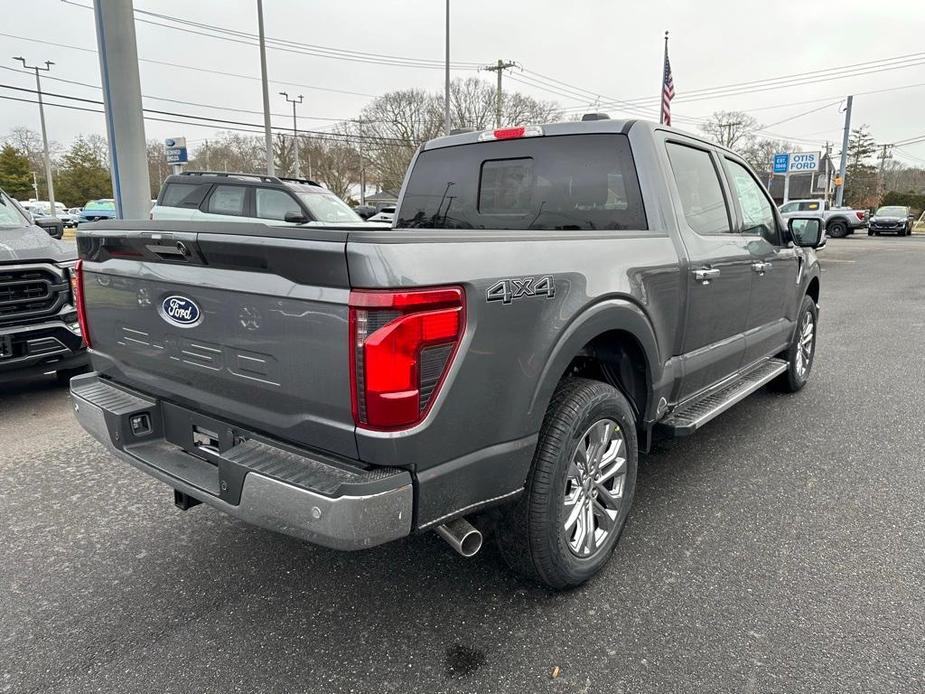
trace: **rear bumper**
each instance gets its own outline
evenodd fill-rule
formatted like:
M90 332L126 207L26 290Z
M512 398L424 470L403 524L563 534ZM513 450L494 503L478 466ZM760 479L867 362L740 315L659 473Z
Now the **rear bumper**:
M72 379L71 390L76 416L81 425L116 457L184 493L244 521L331 548L349 550L367 548L408 535L411 531L413 494L410 472L393 468L362 469L317 454L298 452L234 427L114 385L92 373ZM220 445L215 449L197 447L192 440L193 425L216 432ZM132 430L131 419L141 413L148 415L151 430L139 436Z

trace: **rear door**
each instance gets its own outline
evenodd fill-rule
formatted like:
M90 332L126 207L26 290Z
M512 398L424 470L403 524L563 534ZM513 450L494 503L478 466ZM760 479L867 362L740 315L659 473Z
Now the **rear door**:
M152 219L159 220L190 220L198 213L198 209L209 192L212 186L208 183L198 182L191 180L191 182L168 182L159 196L158 200L152 211Z
M348 358L348 280L345 253L347 233L337 230L273 227L260 224L223 225L186 223L162 223L152 232L150 223L88 232L78 240L84 264L84 286L95 369L110 379L190 409L278 439L355 457L356 445L350 397Z
M250 222L254 221L247 218L252 216L252 187L243 185L215 184L211 189L205 200L192 214L190 219L200 221Z
M746 335L746 350L745 363L748 364L781 351L787 344L795 316L786 315L796 307L797 282L803 255L798 249L785 246L781 228L771 199L745 163L727 154L722 157L736 212L737 232L745 239L752 259L751 266L753 280L750 293ZM819 202L802 202L798 214L813 215L818 214ZM801 210L814 205L816 209Z
M682 357L683 376L675 398L684 399L734 373L741 367L745 348L749 292L751 287L753 257L749 239L736 232L729 194L716 152L707 145L672 137L665 142L671 173L669 184L677 213L682 238L690 263Z

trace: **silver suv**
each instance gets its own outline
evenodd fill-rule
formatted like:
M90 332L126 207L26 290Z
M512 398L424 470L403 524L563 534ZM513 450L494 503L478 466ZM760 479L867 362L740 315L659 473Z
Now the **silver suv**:
M166 178L150 217L155 220L217 221L226 222L259 222L271 225L368 225L344 201L316 182L309 180L239 173L197 172L189 171Z

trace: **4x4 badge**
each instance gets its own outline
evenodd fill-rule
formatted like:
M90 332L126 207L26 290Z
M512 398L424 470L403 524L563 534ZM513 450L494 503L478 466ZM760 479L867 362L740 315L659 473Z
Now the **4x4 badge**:
M540 277L527 277L502 279L487 289L487 301L501 301L505 304L509 304L514 300L522 297L537 296L544 296L551 299L555 296L555 286L552 276L544 276Z

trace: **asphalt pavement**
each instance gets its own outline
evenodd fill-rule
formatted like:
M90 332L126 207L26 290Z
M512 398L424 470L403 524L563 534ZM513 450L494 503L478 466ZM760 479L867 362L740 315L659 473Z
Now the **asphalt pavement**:
M601 575L580 589L557 595L523 582L508 570L491 543L474 559L464 560L431 533L359 553L338 553L245 525L206 506L179 512L167 487L111 458L75 424L65 389L45 380L4 387L0 397L0 692L519 692L925 692L925 237L854 237L831 241L823 252L820 333L811 383L797 395L759 391L688 439L662 443L641 462L635 505L613 561Z

